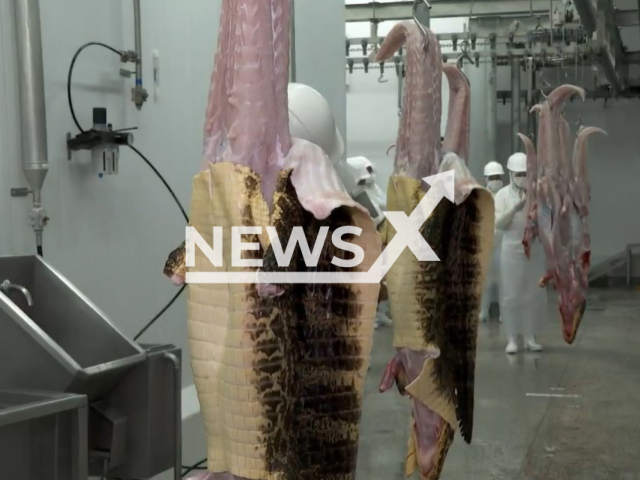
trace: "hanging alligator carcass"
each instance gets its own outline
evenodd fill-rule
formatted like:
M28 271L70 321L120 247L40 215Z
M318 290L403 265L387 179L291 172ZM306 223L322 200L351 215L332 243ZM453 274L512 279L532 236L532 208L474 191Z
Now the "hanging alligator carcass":
M537 152L532 142L526 136L520 136L526 147L528 164L527 173L527 226L522 239L526 254L538 236L543 246L546 259L546 274L540 281L540 286L544 287L550 283L557 292L563 339L570 344L574 342L586 307L586 296L590 263L590 239L588 222L590 191L586 165L586 141L588 136L594 133L606 133L601 129L593 127L579 129L574 147L572 158L569 153L570 126L561 113L563 105L573 95L585 96L584 89L571 85L565 85L555 89L542 104L532 108L540 114L537 148Z
M378 284L334 284L190 283L188 306L189 343L195 383L208 438L208 480L354 480L364 380L368 365L379 288ZM194 272L322 272L367 271L381 252L380 240L370 215L346 193L330 161L318 146L289 136L288 103L290 0L223 0L221 26L205 124L204 169L192 180L191 225L209 245L214 244L213 227L222 227L223 266L212 266L201 249L185 250L184 245L170 256L164 272L177 284ZM362 232L342 239L363 250L364 261L356 268L339 267L335 259L349 259L350 254L328 242L314 248L317 237L330 239L340 226L355 226ZM288 266L280 264L277 252L286 248L296 227L317 255L315 266L304 261L308 253L294 243ZM231 243L234 226L243 227L252 248L241 252L246 266L231 266ZM274 226L281 243L277 244L264 230Z
M447 200L440 201L420 229L420 233L438 256L439 262L422 262L408 249L402 254L386 276L394 328L394 343L397 353L388 365L380 385L380 391L386 391L396 384L401 394L410 396L412 405L410 438L405 472L409 477L418 467L422 479L434 480L439 478L455 431L459 425L464 441L471 442L473 426L475 362L478 314L483 282L492 252L494 212L492 195L475 182L460 156L468 150L468 128L466 123L468 88L459 83L461 72L449 72L450 87L458 92L452 99L456 104L452 106L445 144L455 153L449 153L440 161L441 86L443 69L439 43L435 34L427 29L426 36L414 22L404 22L395 26L386 38L375 61L385 61L406 43L407 74L404 106L397 139L394 170L388 189L388 210L411 214L431 191L422 179L453 170L455 181ZM383 232L383 243L392 243L397 232L389 222Z

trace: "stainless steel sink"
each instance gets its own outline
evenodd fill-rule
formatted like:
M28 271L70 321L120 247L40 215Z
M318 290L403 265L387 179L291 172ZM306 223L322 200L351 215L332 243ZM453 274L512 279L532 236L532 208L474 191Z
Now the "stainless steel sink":
M34 388L88 395L90 401L99 399L108 392L120 381L130 368L144 360L146 355L143 349L120 333L103 313L66 279L38 256L0 256L0 285L7 279L10 284L21 288L6 289L7 293L0 292L0 350L2 357L0 364L0 388ZM26 289L34 305L28 306L27 297L22 289Z

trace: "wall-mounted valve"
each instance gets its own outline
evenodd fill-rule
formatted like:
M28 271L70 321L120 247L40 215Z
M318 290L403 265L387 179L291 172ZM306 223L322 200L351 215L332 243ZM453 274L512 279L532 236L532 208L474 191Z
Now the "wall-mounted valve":
M453 51L457 51L458 36L455 34L454 33L451 37L453 49Z
M348 63L349 73L352 74L353 74L355 61L351 58L348 59Z
M119 149L120 145L131 145L133 142L133 135L127 131L128 129L114 131L111 124L107 124L107 110L104 108L93 108L93 118L94 124L92 129L79 134L73 139L69 133L67 137L68 159L72 159L71 151L84 150L90 150L92 154L92 159L98 166L100 176L105 174L109 175L118 173Z
M369 69L370 59L365 57L363 60L364 69L365 73L368 73Z
M477 34L475 33L471 33L470 37L471 41L471 46L472 50L475 50L476 48Z
M346 55L347 57L350 56L350 50L351 44L349 40L347 39L345 43L346 45Z

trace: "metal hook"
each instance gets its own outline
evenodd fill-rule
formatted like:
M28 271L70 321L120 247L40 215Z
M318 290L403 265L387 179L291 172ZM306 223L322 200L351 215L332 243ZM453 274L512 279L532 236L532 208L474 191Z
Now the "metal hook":
M474 66L475 64L474 60L469 56L469 43L466 39L461 43L460 48L462 53L458 58L456 64L458 69L461 70L465 59Z
M428 37L427 27L421 23L417 17L417 8L419 3L422 2L430 9L432 8L430 4L427 0L414 0L413 5L412 12L412 16L414 21L424 36L427 41Z
M386 83L389 81L386 79L384 79L384 62L381 62L380 65L380 76L378 79L378 83Z

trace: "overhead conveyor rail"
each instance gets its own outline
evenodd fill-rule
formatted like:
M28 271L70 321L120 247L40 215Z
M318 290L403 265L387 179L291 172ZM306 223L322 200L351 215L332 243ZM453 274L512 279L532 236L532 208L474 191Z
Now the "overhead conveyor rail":
M594 58L604 73L613 91L618 94L630 88L628 64L640 64L640 52L629 52L622 39L619 29L640 26L640 10L627 9L619 10L614 8L611 0L575 0L574 4ZM537 21L540 27L550 26L553 10L564 11L564 4L556 0L476 0L471 2L459 0L432 0L430 18L470 17L470 30L480 38L486 38L491 30L498 37L508 34L513 22ZM363 4L346 4L346 22L370 22L376 25L381 22L403 20L412 18L413 1L401 1L384 3L374 2ZM507 55L520 56L520 52L507 52ZM562 29L575 26L575 24L562 25ZM454 33L442 36L447 37L458 35Z

